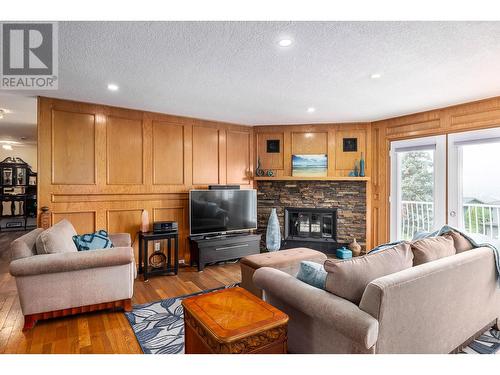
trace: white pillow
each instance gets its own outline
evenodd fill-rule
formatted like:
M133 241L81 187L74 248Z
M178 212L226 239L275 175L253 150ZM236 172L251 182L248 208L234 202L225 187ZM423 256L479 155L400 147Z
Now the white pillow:
M73 240L73 236L77 234L71 223L68 220L64 219L44 231L39 235L36 241L36 250L38 255L59 253L72 252L78 252L77 248Z

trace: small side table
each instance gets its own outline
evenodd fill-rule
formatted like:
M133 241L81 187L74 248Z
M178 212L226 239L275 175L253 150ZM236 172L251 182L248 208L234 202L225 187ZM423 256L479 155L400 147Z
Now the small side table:
M178 232L139 232L139 274L143 273L144 281L148 281L148 276L157 275L177 275L179 266L178 236ZM159 268L155 268L149 265L148 246L149 241L164 240L163 239L167 240L167 246L166 263L164 267ZM173 250L172 247L172 239L174 243ZM173 258L173 264L171 263Z

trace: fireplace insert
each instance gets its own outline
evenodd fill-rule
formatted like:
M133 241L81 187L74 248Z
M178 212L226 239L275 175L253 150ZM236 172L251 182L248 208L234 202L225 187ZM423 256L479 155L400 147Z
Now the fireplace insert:
M283 247L288 248L302 246L313 248L323 251L335 249L337 241L337 210L330 208L297 208L287 207L285 210L285 233Z

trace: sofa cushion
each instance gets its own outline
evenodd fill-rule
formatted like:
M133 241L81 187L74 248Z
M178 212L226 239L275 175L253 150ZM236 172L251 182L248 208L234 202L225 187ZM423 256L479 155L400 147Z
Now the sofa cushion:
M297 279L302 281L317 288L325 289L325 285L327 273L325 270L323 265L321 264L309 261L302 261L300 264L299 270L297 274Z
M450 231L450 232L446 234L453 239L455 249L457 254L466 251L473 249L474 247L471 242L460 233L454 231Z
M323 266L328 273L326 279L326 290L338 296L346 299L358 305L367 285L372 281L380 277L407 269L412 267L413 256L409 243L404 242L393 247L373 254L369 254L342 261L327 260Z
M447 235L442 236L427 238L415 241L411 243L411 247L414 256L413 261L414 266L422 264L448 256L456 254L453 238Z
M64 219L56 224L40 233L36 242L37 255L71 252L76 252L77 248L73 240L73 236L77 234L74 228L70 222Z
M100 230L93 233L73 236L73 240L76 246L78 251L82 251L113 248L113 244L106 230Z

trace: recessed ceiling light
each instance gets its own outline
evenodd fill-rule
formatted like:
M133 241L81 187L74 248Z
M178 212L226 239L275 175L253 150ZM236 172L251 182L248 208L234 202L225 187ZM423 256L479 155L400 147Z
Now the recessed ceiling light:
M378 73L375 73L371 74L370 78L373 79L377 79L381 78L382 74Z
M279 41L279 45L282 47L288 47L292 45L293 43L294 42L290 39L282 39Z
M307 107L307 112L309 113L313 113L317 110L313 107L309 107L308 109Z
M107 90L113 91L117 91L119 90L119 86L115 84L109 83L111 84L108 84L107 88L109 89Z
M9 144L5 144L1 146L3 147L2 148L6 150L13 150L12 146Z

